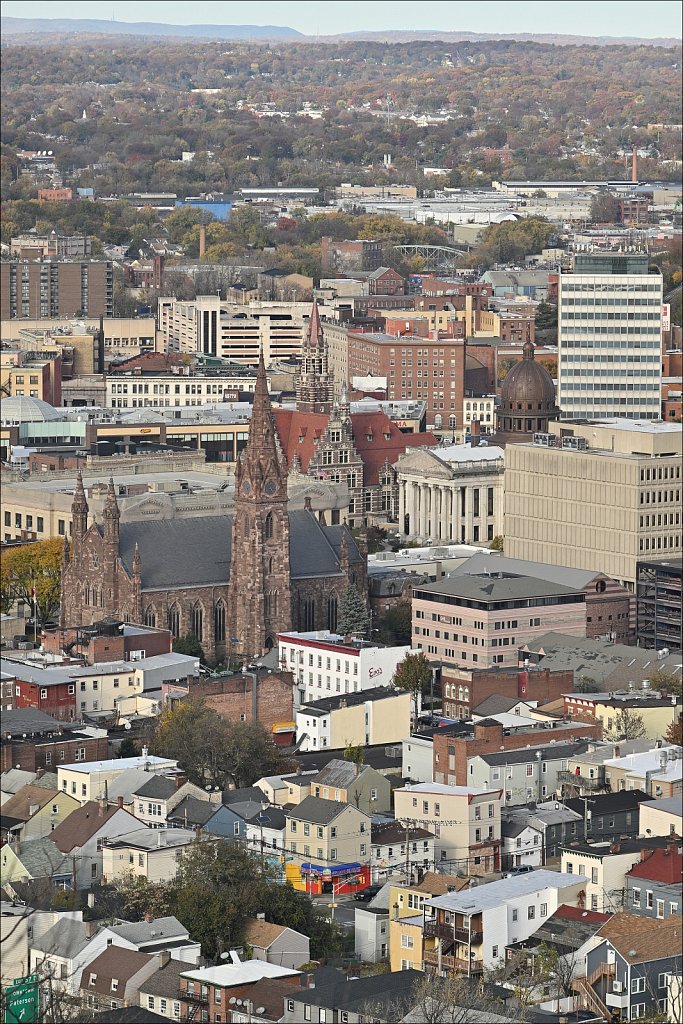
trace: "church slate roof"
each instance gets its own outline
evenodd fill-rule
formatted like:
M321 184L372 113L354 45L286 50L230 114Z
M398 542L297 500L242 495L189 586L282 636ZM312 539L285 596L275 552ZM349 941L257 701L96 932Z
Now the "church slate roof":
M120 554L126 570L131 574L135 545L138 544L142 563L142 590L169 589L227 584L230 574L232 531L232 515L214 515L197 518L126 522L120 523ZM289 512L291 578L331 576L340 575L341 526L323 526L307 509ZM349 556L351 563L362 561L354 540L349 536Z

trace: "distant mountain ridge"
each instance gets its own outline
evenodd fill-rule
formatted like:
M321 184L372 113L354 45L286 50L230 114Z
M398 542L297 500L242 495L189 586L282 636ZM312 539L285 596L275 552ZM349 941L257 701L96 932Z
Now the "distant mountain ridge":
M305 39L302 33L286 26L258 25L214 25L208 24L180 25L152 22L128 22L99 19L33 18L1 17L0 26L3 35L18 35L44 33L90 34L188 37L218 39L279 39L286 40Z
M163 37L180 37L235 40L270 40L329 43L355 40L372 42L405 43L412 41L472 42L498 40L514 42L532 42L563 46L576 45L643 45L673 48L681 45L681 39L674 37L651 38L566 35L549 33L507 33L452 31L434 29L418 30L358 31L332 35L311 36L287 26L257 25L221 25L205 24L183 25L153 22L129 22L98 19L40 18L1 17L0 26L7 43L9 37L39 34L62 34L117 35Z

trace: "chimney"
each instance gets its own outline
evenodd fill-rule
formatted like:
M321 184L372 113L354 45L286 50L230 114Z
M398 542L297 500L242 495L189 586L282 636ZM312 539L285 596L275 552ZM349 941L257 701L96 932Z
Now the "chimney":
M159 968L164 968L169 962L171 958L171 954L169 950L161 950L158 955Z
M361 768L360 764L356 762L354 766L355 770L355 776L359 776L361 769Z
M667 842L665 851L666 855L676 855L678 849L679 843L674 840Z
M184 785L187 780L185 776L180 774L175 777L175 782L176 790L180 789Z
M144 916L144 921L147 923L151 923L154 921L154 917L152 913L148 911L147 911Z
M124 805L123 797L124 796L120 795L117 798L117 804L118 808L122 809Z
M105 799L98 799L98 816L103 817L105 812L106 804Z
M199 840L201 836L202 829L201 825L197 824L194 829L195 833L196 839Z
M310 496L306 496L304 499L304 507L306 511L312 511L312 505Z
M38 768L36 771L36 778L39 779L45 774L45 768Z
M480 420L472 420L470 426L470 431L471 439L470 443L472 448L479 446L481 435Z
M202 259L204 257L206 249L206 224L199 224L199 259Z
M611 853L615 854L620 852L620 842L613 841L610 845L609 849Z
M89 920L84 922L84 931L86 940L92 939L96 932L96 928L97 922Z
M652 849L645 848L641 848L640 855L640 862L643 862L649 858L653 853Z
M637 183L638 179L637 170L637 147L635 144L632 149L632 168L631 179L632 183Z

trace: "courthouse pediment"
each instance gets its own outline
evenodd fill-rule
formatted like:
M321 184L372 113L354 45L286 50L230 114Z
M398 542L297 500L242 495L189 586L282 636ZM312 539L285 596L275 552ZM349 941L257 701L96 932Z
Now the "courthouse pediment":
M432 479L452 480L453 476L452 470L432 451L421 449L404 454L400 457L395 465L397 472L402 476L414 476Z

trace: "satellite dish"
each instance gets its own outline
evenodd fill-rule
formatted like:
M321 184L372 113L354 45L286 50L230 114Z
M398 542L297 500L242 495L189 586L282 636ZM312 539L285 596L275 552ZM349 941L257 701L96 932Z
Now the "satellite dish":
M261 1014L265 1012L265 1007L259 1007L255 1010L257 1014Z
M234 997L230 997L229 1002L230 1005L234 1005L236 1002L236 997L232 996Z
M131 725L130 721L126 721L125 723L124 721L124 729L128 731L129 730L131 729Z
M241 999L237 999L236 1001L236 1005L238 1006L242 1006L242 1001Z

